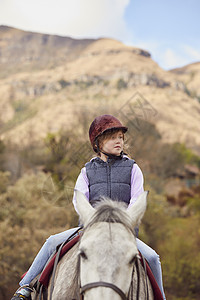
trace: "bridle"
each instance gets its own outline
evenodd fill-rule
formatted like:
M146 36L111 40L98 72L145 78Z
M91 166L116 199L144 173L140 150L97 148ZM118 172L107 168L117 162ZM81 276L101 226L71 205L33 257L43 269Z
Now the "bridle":
M136 266L137 278L137 295L135 299L140 300L140 275L138 258L137 258L132 270L131 281L127 297L125 294L120 288L115 285L111 283L102 281L89 283L81 287L80 282L80 278L78 275L78 285L80 288L80 292L79 296L80 300L84 300L84 294L87 290L98 287L104 287L109 288L113 290L120 296L122 300L126 300L133 299L133 280L134 270L135 270L134 266ZM54 286L55 273L59 257L63 246L66 242L66 241L60 245L56 258L54 265L54 267L52 277L52 282L50 292L50 298L48 299L52 299L52 297ZM147 273L145 260L141 253L140 254L140 255L142 259L145 273L145 300L149 300L149 294L147 280ZM67 241L69 241L72 237L73 236L77 234L81 227L76 231L69 237ZM80 254L78 257L78 270L80 270ZM46 296L47 297L43 299L45 299L48 297Z
M134 265L133 266L131 277L131 281L127 297L126 295L120 288L115 285L111 283L102 281L94 282L86 284L82 287L80 283L80 278L78 275L78 283L77 281L79 288L79 297L77 297L81 300L84 300L84 295L85 291L92 289L92 288L103 287L109 288L113 290L120 296L122 300L132 300L133 298L133 279L135 268L136 266L137 280L137 291L136 300L140 300L140 275L139 262L139 258L137 258ZM54 278L59 256L63 246L65 242L59 247L54 266L54 268L52 276L52 282L50 292L50 298L48 299L52 299L52 297L54 286ZM142 259L145 273L145 300L149 300L149 294L147 280L147 272L146 267L145 260L141 253L140 254L140 255ZM80 254L78 257L78 270L80 270ZM80 228L74 233L76 234L77 232ZM70 236L69 240L72 237ZM47 299L47 297L43 299ZM74 300L76 299L71 299Z

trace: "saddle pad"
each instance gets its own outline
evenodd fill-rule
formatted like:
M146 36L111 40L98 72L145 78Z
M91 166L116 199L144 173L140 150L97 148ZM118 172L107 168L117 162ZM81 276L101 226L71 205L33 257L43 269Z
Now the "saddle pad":
M146 260L145 259L146 264L146 268L148 277L151 283L154 295L154 300L163 300L163 297L159 287L151 270ZM144 267L143 263L143 259L142 258L140 259L143 267ZM141 257L141 254L140 255Z
M54 264L56 257L57 253L55 253L51 260L42 272L40 277L38 281L46 287L48 287L50 276L53 270ZM60 253L60 255L59 259L68 251L77 243L80 237L80 235L78 235L64 245Z

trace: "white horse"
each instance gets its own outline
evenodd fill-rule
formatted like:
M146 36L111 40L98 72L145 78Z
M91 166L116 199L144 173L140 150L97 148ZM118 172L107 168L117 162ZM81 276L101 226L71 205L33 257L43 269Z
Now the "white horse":
M51 298L53 300L64 300L81 299L81 295L86 300L104 300L147 299L151 300L154 299L152 289L149 281L138 259L138 252L133 228L140 223L146 209L147 195L145 191L137 200L132 207L127 210L124 205L115 201L107 200L101 201L97 208L93 208L83 194L77 191L77 208L79 212L84 229L80 242L75 245L62 259L59 263L57 269L54 284L54 289Z

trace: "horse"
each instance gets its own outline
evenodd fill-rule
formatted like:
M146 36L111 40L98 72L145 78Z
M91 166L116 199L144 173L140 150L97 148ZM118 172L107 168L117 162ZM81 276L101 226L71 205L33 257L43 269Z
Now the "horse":
M147 196L147 192L142 193L132 206L128 209L121 203L107 199L102 200L97 207L93 208L84 195L80 192L76 190L77 208L84 228L79 242L62 258L58 264L54 280L54 288L52 294L50 291L51 279L48 290L48 300L77 300L81 299L88 300L123 300L144 299L154 300L153 292L150 281L147 277L139 259L139 256L136 244L136 239L134 231L134 227L139 224L146 210Z

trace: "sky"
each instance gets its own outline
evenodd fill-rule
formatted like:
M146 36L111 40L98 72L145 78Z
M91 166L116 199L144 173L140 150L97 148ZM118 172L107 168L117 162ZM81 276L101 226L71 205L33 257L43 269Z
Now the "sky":
M127 45L141 48L150 52L152 59L158 63L163 69L167 70L183 66L195 62L200 61L200 0L0 0L0 25L5 25L29 31L67 36L74 38L97 38L106 37L116 39Z

